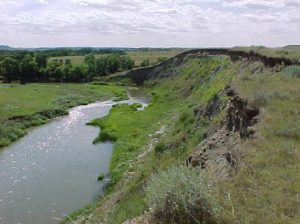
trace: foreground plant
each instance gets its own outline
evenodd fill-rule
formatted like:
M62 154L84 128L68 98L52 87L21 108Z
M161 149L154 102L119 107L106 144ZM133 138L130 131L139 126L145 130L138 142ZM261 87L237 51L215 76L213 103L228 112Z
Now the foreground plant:
M173 223L183 223L187 224L202 223L215 223L215 218L220 211L220 207L213 195L213 187L211 181L209 181L205 174L196 168L191 168L184 166L174 166L166 171L153 175L148 184L146 191L148 205L153 209L155 218L160 222Z

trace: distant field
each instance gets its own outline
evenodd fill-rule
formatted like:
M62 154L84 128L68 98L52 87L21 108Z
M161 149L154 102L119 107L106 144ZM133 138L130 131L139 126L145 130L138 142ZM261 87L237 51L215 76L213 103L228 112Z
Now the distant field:
M135 66L140 66L141 62L146 59L149 59L150 64L155 64L158 60L160 58L169 58L174 56L184 51L184 49L171 49L173 50L157 51L159 50L141 51L132 51L126 52L129 56L129 57L135 61ZM70 59L73 64L82 64L84 61L84 57L86 56L64 56L62 57L53 57L49 59L51 61L55 59L59 60L63 60ZM106 56L109 54L95 54L96 59L97 58Z
M7 146L12 142L23 136L27 133L28 128L46 123L52 118L64 115L67 113L66 109L75 106L89 103L94 101L107 99L115 97L122 99L124 99L127 95L125 90L116 86L108 86L85 84L29 84L25 85L13 84L0 84L0 147Z
M296 45L292 46L288 46L280 48L267 48L262 46L244 47L235 47L231 49L236 50L241 50L249 52L249 51L253 51L260 54L268 56L277 57L283 57L291 59L300 61L300 45Z
M25 85L13 84L0 84L0 117L3 119L13 116L20 115L29 115L40 111L71 106L70 104L79 105L77 104L98 100L104 97L109 98L122 93L121 89L119 87L109 86L102 86L87 84L29 84Z
M151 65L157 63L158 59L161 58L170 58L175 56L180 53L181 53L186 50L180 49L177 50L173 49L175 50L165 51L135 51L127 52L127 53L131 59L132 58L135 62L135 66L140 66L140 65L144 59L149 59Z

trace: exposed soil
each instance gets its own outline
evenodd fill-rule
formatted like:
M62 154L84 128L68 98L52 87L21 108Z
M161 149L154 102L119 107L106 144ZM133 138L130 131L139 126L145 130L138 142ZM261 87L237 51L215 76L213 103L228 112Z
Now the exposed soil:
M275 69L275 70L279 70L284 67L287 66L299 64L299 62L291 60L286 58L274 57L270 57L253 52L235 51L228 49L197 49L184 52L159 64L152 66L134 69L126 73L117 76L111 77L113 80L117 80L121 79L128 78L138 85L142 85L147 80L155 78L165 78L170 77L176 75L176 67L183 63L186 57L194 57L194 58L213 55L213 56L220 55L224 55L229 56L232 61L236 61L241 59L245 59L249 61L258 61L263 63L267 67L271 67Z
M256 116L259 114L259 110L249 106L247 100L240 98L231 87L227 86L225 90L225 95L232 97L232 98L226 106L226 113L225 120L222 126L209 136L197 146L196 150L188 157L186 163L194 167L199 165L203 169L205 169L219 179L223 179L230 175L230 171L236 166L241 154L241 149L240 145L241 141L247 138L251 138L255 132L249 128L257 122ZM211 118L219 111L222 105L217 97L205 106L195 111L197 114L197 118L204 117Z

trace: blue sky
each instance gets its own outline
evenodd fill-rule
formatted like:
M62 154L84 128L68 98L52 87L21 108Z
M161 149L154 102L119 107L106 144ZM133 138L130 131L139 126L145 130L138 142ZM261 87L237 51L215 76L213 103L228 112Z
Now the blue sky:
M209 47L247 45L256 45L279 46L291 44L300 44L300 0L0 0L0 43L17 47L50 47L65 46L120 47Z

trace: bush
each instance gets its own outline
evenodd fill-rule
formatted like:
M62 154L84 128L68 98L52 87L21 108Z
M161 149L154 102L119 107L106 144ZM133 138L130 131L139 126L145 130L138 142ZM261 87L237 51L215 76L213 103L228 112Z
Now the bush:
M100 133L99 137L94 140L93 142L94 144L100 142L98 141L102 142L109 141L115 142L117 139L116 135L116 131L114 130L108 132L104 130L101 130Z
M106 175L102 174L98 176L97 179L99 181L103 181L105 177L105 176Z
M290 77L295 77L300 78L300 66L296 66L296 65L294 66L289 66L284 69L284 74Z
M165 143L161 141L159 142L155 145L155 146L154 150L156 154L163 153L166 149L167 151L167 147Z
M184 166L174 166L168 170L155 175L151 178L146 189L146 193L148 205L153 209L155 218L159 221L169 223L187 224L202 223L215 223L215 218L220 210L220 207L212 195L213 188L207 177L196 168L191 168Z
M141 67L146 67L150 65L150 60L148 59L144 59L141 63Z
M137 110L143 107L143 105L139 103L135 103L129 106L132 111L139 111Z

